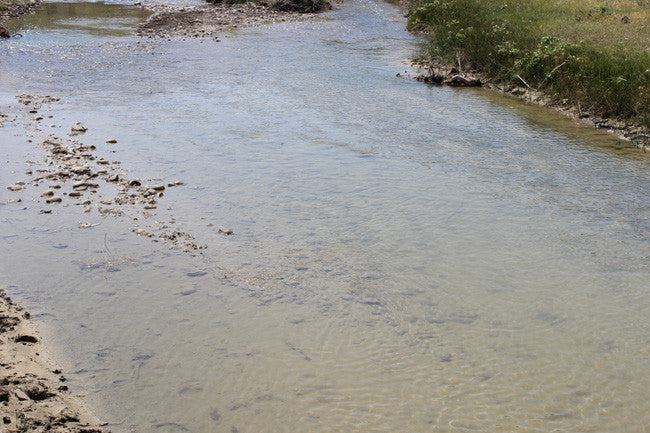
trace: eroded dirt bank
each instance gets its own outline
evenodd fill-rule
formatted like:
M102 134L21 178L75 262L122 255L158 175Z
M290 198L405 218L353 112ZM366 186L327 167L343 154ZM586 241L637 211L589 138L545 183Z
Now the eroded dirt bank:
M0 365L2 369L2 376L0 380L0 417L2 421L1 431L7 433L17 432L102 433L101 424L80 399L71 395L65 383L66 379L62 372L40 340L34 323L30 321L30 314L14 303L0 288Z

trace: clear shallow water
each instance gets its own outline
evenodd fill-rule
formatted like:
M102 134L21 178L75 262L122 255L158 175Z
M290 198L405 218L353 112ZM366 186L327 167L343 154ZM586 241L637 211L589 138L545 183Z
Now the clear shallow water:
M90 128L82 141L97 145L99 155L119 159L131 177L181 179L187 185L167 191L156 216L135 221L82 213L78 207L56 207L54 215L38 215L44 205L30 200L47 187L28 188L20 205L0 205L0 281L41 319L73 383L119 431L337 431L576 431L643 432L650 425L648 251L650 162L645 154L620 146L613 137L581 127L553 113L483 91L430 87L395 76L417 41L404 31L398 9L380 2L353 1L313 22L272 25L225 34L221 41L139 40L124 31L142 15L117 18L112 6L98 5L80 30L37 26L0 48L2 111L14 110L13 96L24 92L56 94L64 101L42 109L61 136L78 120ZM25 161L42 158L19 125L0 128L1 185L24 179ZM131 228L173 219L209 247L204 256L195 258L130 233ZM233 229L235 236L219 236L217 228ZM0 201L16 196L2 187ZM90 229L78 229L79 222L100 224ZM107 138L118 138L116 146L103 145Z

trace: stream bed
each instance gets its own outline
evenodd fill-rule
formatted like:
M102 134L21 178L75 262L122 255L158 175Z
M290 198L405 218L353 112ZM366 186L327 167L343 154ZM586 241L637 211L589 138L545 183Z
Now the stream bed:
M67 374L72 390L83 395L114 432L604 432L646 432L650 421L650 156L605 133L584 127L552 111L484 90L428 86L410 79L405 60L417 50L418 39L404 30L406 21L398 7L378 0L350 0L311 20L228 30L218 39L140 39L132 31L149 13L120 3L48 3L35 14L14 22L22 36L0 44L0 112L9 116L0 130L0 285L33 314ZM40 196L48 184L31 185L26 173L44 162L38 139L44 134L66 135L77 121L89 129L76 139L96 146L98 156L114 160L133 178L184 182L166 190L156 209L112 218L73 204L71 197L51 206ZM207 249L191 252L133 233L135 229L175 225ZM42 106L40 124L20 113L17 94L57 95L60 101ZM5 188L18 181L28 182L20 193Z

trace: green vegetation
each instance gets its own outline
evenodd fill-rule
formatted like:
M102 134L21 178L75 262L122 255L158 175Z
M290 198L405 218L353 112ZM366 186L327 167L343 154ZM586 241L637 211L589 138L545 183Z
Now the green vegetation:
M605 117L615 117L650 128L650 0L517 0L410 0L409 29L429 34L430 42L423 51L421 61L448 64L464 63L485 74L496 81L525 83L562 101Z

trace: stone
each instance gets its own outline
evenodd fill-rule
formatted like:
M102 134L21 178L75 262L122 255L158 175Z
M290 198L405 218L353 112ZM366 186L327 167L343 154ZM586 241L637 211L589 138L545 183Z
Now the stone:
M48 198L46 201L47 204L53 204L62 202L62 198L58 196L55 196Z

